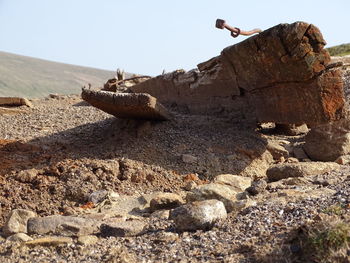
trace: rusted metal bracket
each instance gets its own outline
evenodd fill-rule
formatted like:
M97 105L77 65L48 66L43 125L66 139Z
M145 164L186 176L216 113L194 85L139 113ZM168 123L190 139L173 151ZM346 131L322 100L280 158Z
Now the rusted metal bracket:
M236 27L233 27L227 24L225 20L221 19L217 19L215 24L216 28L221 29L225 29L225 28L231 32L231 36L235 38L241 35L249 36L253 34L262 32L262 30L260 29L255 29L248 31L244 31Z

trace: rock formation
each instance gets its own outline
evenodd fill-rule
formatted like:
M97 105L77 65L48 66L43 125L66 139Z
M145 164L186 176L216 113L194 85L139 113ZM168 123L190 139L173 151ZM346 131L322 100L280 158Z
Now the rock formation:
M244 118L255 121L262 122L270 121L285 124L297 124L301 123L314 124L325 123L339 119L343 117L344 98L341 71L335 68L327 68L330 58L328 52L323 48L326 43L318 29L314 25L301 22L290 24L280 24L235 45L225 48L219 56L198 65L198 69L187 72L183 71L177 71L155 77L130 88L133 92L147 93L157 98L162 103L176 105L187 108L190 113L211 114L226 112L239 114Z

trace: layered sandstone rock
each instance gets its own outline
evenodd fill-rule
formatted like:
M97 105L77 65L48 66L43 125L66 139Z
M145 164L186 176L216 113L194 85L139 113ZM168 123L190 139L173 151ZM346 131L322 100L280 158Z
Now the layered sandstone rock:
M129 88L134 92L147 93L157 98L160 102L186 108L190 113L211 114L226 112L239 114L244 118L254 121L265 122L270 121L285 124L305 123L310 124L324 123L342 118L343 114L344 99L341 75L340 70L335 68L327 69L330 57L327 51L323 48L326 43L320 32L315 26L302 22L297 22L292 24L280 24L235 45L225 48L219 56L198 65L198 69L187 72L181 70L155 77Z

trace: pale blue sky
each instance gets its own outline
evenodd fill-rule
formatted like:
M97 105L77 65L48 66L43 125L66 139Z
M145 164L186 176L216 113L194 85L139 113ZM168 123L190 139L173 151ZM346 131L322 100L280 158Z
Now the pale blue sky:
M169 1L163 0L52 0L0 0L0 50L50 60L113 70L119 67L127 71L141 74L158 75L164 70L171 71L179 68L190 69L195 68L197 64L219 54L222 49L245 39L245 37L231 38L228 32L219 30L214 27L216 18L222 18L232 25L247 30L258 27L265 29L280 23L290 23L296 21L305 21L314 24L320 28L329 46L350 42L350 0L295 0L291 1L271 0L244 0L240 1L186 0Z

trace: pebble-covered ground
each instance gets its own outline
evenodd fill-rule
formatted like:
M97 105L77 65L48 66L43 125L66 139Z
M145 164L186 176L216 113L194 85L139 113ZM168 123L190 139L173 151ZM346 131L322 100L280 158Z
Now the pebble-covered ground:
M56 214L68 214L84 204L88 195L94 191L103 189L114 191L122 195L149 193L156 191L183 193L184 177L195 174L205 183L221 173L240 174L257 179L263 177L267 166L285 159L273 160L265 155L267 141L281 141L295 143L302 141L302 136L288 136L272 134L262 134L241 122L225 117L213 117L177 115L173 121L157 123L120 120L87 105L77 96L59 96L33 101L34 109L21 108L22 114L0 114L0 227L11 209L22 208L34 211L40 216ZM148 218L148 232L136 237L100 237L95 245L80 245L75 237L72 244L46 247L38 246L32 247L0 238L0 262L291 262L304 262L300 258L300 248L293 243L301 226L313 220L318 214L331 212L330 207L341 207L342 213L347 214L350 201L350 168L344 164L338 170L300 180L283 180L268 184L266 190L250 198L257 203L237 213L230 213L227 219L217 224L210 231L177 232L172 221L163 218L153 217ZM185 162L182 157L186 154L196 158L196 162Z

